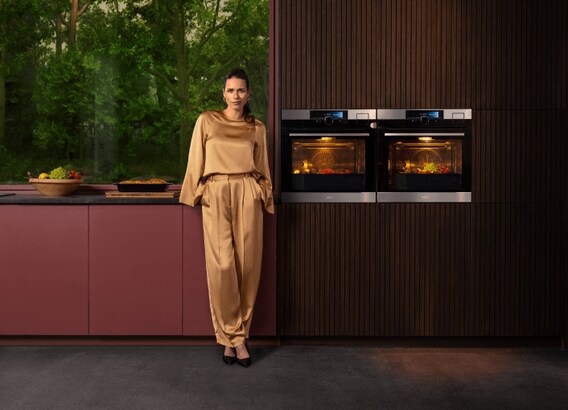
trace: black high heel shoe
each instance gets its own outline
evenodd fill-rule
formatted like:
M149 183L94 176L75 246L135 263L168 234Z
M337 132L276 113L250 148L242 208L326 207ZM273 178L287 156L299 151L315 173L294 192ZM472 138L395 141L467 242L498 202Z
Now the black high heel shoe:
M235 362L237 358L236 359L236 354L235 352L235 356L226 356L223 350L223 362L229 365L231 365Z
M250 352L248 348L248 344L245 342L244 344L246 349L249 354L249 356L248 358L240 359L239 358L235 356L236 362L240 365L246 368L247 366L248 368L251 364Z

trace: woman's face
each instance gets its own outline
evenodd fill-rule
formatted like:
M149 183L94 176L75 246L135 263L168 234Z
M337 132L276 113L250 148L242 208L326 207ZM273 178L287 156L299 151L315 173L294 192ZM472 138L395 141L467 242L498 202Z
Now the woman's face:
M224 91L224 98L228 108L242 112L245 104L247 103L249 96L249 92L246 85L246 81L242 79L236 78L230 78L226 80Z

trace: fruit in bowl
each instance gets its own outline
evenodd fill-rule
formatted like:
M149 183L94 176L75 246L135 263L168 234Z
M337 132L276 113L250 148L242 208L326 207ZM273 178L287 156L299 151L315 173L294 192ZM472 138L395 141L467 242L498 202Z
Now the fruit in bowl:
M42 196L65 196L74 193L83 181L81 174L73 170L67 170L62 167L58 167L48 173L42 173L36 178L30 178L29 183L35 187Z

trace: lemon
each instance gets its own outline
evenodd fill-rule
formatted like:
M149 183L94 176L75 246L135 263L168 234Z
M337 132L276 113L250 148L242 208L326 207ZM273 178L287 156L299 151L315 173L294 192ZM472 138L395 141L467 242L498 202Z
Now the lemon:
M39 176L39 179L49 179L49 174L45 173L41 173Z

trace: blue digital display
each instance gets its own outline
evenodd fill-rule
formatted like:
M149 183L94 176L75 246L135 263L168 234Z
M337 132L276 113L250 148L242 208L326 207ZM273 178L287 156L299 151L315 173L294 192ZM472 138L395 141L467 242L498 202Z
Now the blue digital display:
M426 118L434 120L443 119L443 111L437 110L428 111L412 110L407 110L406 113L406 118L412 119L413 118Z
M327 118L332 120L332 122L336 120L340 122L346 121L348 117L346 110L341 111L337 111L311 110L310 113L310 119L323 120Z
M432 119L436 119L440 118L440 112L438 111L431 111L429 112L425 112L424 115Z

